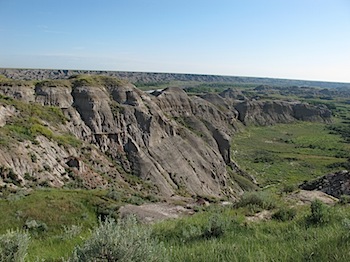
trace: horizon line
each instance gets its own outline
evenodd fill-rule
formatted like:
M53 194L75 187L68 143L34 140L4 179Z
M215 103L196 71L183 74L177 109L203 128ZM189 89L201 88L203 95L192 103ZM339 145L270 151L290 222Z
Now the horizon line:
M173 72L139 71L120 70L104 69L78 69L56 68L38 68L40 67L35 68L35 67L31 68L11 67L0 67L0 70L7 70L5 69L14 70L56 70L79 71L84 71L107 72L111 72L134 73L158 74L190 75L203 76L210 76L227 77L248 78L263 79L267 79L288 80L293 81L316 82L331 83L346 84L350 84L350 82L335 81L325 80L316 80L293 78L276 77L266 76L250 76L221 74L205 73L200 73L178 72Z

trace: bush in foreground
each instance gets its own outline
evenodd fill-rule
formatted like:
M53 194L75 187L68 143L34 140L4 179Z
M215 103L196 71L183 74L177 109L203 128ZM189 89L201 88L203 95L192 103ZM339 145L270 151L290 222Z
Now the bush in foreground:
M93 232L91 238L86 241L82 246L77 247L74 251L71 261L154 261L167 261L166 255L166 251L162 243L151 237L151 227L147 227L138 223L135 217L131 216L123 220L106 219L105 221L101 222L99 227Z
M307 224L310 225L322 225L328 223L330 220L330 215L329 208L323 203L319 200L314 200L311 204L311 213L307 218Z
M20 262L24 261L25 258L27 254L27 250L30 238L28 234L23 232L17 231L8 231L6 234L0 235L0 261L5 262Z

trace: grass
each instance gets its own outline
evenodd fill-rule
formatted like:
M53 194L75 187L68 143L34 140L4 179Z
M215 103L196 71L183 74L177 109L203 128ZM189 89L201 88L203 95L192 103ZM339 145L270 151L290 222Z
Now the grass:
M33 103L27 103L1 95L0 96L0 103L5 105L14 106L19 112L20 110L21 117L29 118L32 117L39 119L46 122L55 123L65 123L66 119L60 108L52 106L43 106L39 104Z
M13 228L22 227L27 219L34 219L46 223L49 229L47 233L53 233L59 231L61 226L67 224L77 224L83 222L84 225L93 225L91 218L93 203L103 196L103 193L99 191L71 190L43 189L41 190L36 190L26 196L21 196L13 198L7 197L7 199L0 199L0 204L2 212L2 218L0 222L0 232L6 228L10 229ZM82 214L86 214L86 218L81 218ZM76 214L80 214L78 218Z
M273 220L258 222L247 222L244 216L251 211L248 204L240 207L225 207L214 205L207 207L204 212L199 212L192 216L174 220L168 220L152 225L152 237L161 241L166 251L170 261L347 261L350 250L350 238L349 225L350 211L347 205L338 205L326 208L330 218L321 224L307 222L312 214L310 207L295 207L295 213L287 219ZM26 261L35 261L44 259L48 261L59 261L63 258L67 259L72 253L76 245L80 245L91 236L91 231L98 226L97 208L101 203L116 202L106 198L106 192L99 190L88 191L82 190L37 190L24 197L0 199L0 235L10 229L22 228L30 218L47 225L47 229L43 231L33 229L29 231L31 238L28 250L28 256ZM282 199L278 199L268 208L273 208L272 212L281 210L285 204ZM265 193L255 193L267 200Z
M105 76L89 75L78 75L70 77L71 84L72 82L73 87L88 86L103 86L108 88L111 87L121 86L127 84L128 82L129 81L119 79L117 78Z
M48 261L61 261L60 258L67 258L72 254L73 250L76 246L81 244L90 237L91 231L97 227L99 218L104 219L108 217L118 218L118 210L121 205L128 203L139 204L138 201L149 202L154 200L143 196L123 191L117 192L104 190L81 190L41 188L43 189L36 189L29 193L25 191L19 191L16 193L11 193L7 190L2 189L2 196L0 199L0 235L5 234L8 230L25 229L29 232L31 239L28 250L28 261L35 261L44 259Z
M350 242L349 233L342 223L341 217L348 217L350 214L347 208L337 206L332 208L333 220L327 224L320 226L306 226L305 220L310 211L299 209L297 217L293 220L284 222L272 220L264 222L255 222L248 223L243 220L239 210L227 208L222 210L218 218L225 227L224 233L217 237L208 238L202 237L189 239L183 231L192 232L196 232L193 228L197 228L201 225L208 223L209 219L214 214L212 212L202 213L190 218L186 218L179 221L168 221L155 225L155 234L159 236L171 254L171 261L347 261L350 250Z
M96 226L98 221L97 209L100 205L115 201L104 199L106 192L94 190L65 190L47 189L45 190L36 190L26 196L19 197L13 196L6 199L0 199L0 235L11 229L19 229L24 228L27 222L34 220L38 223L45 224L46 228L42 230L39 228L30 228L31 241L29 247L28 261L35 261L36 258L53 260L69 255L75 246L90 235L90 230ZM78 226L82 228L78 235L70 234L67 229L73 226Z
M350 154L350 145L342 142L342 138L338 135L330 133L325 124L319 123L300 122L291 124L280 124L272 126L262 127L251 126L235 136L232 143L233 156L236 162L244 169L255 176L262 187L274 185L278 186L301 183L305 180L317 177L336 170L335 168L329 168L328 166L334 163L340 163L346 161Z

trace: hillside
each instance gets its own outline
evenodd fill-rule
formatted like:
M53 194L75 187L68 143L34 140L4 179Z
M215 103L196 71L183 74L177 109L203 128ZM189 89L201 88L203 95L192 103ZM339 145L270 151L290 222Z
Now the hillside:
M205 96L190 96L181 88L171 87L151 94L141 91L127 81L115 78L102 76L80 75L63 80L26 81L2 78L0 82L0 104L1 142L0 155L1 177L0 183L2 187L25 187L34 188L38 186L88 188L117 188L118 191L131 194L137 192L144 197L152 195L168 198L174 196L190 197L195 196L222 198L236 198L243 193L242 186L254 188L254 178L240 169L231 157L231 137L246 124L263 124L288 123L299 120L327 122L331 121L331 113L327 107L298 102L252 100L242 97L236 97L233 90Z

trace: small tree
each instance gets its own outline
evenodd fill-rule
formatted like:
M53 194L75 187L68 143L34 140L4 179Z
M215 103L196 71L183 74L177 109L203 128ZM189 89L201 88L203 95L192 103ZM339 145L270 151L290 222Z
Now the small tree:
M81 246L75 248L71 261L131 261L167 261L165 249L162 243L151 237L151 228L141 225L137 222L136 218L132 216L122 220L120 219L116 221L110 218L100 223L100 225L93 233L90 239L89 239Z
M6 234L0 235L0 261L3 262L23 262L27 254L27 250L30 238L28 234L28 233L17 231L8 231Z

